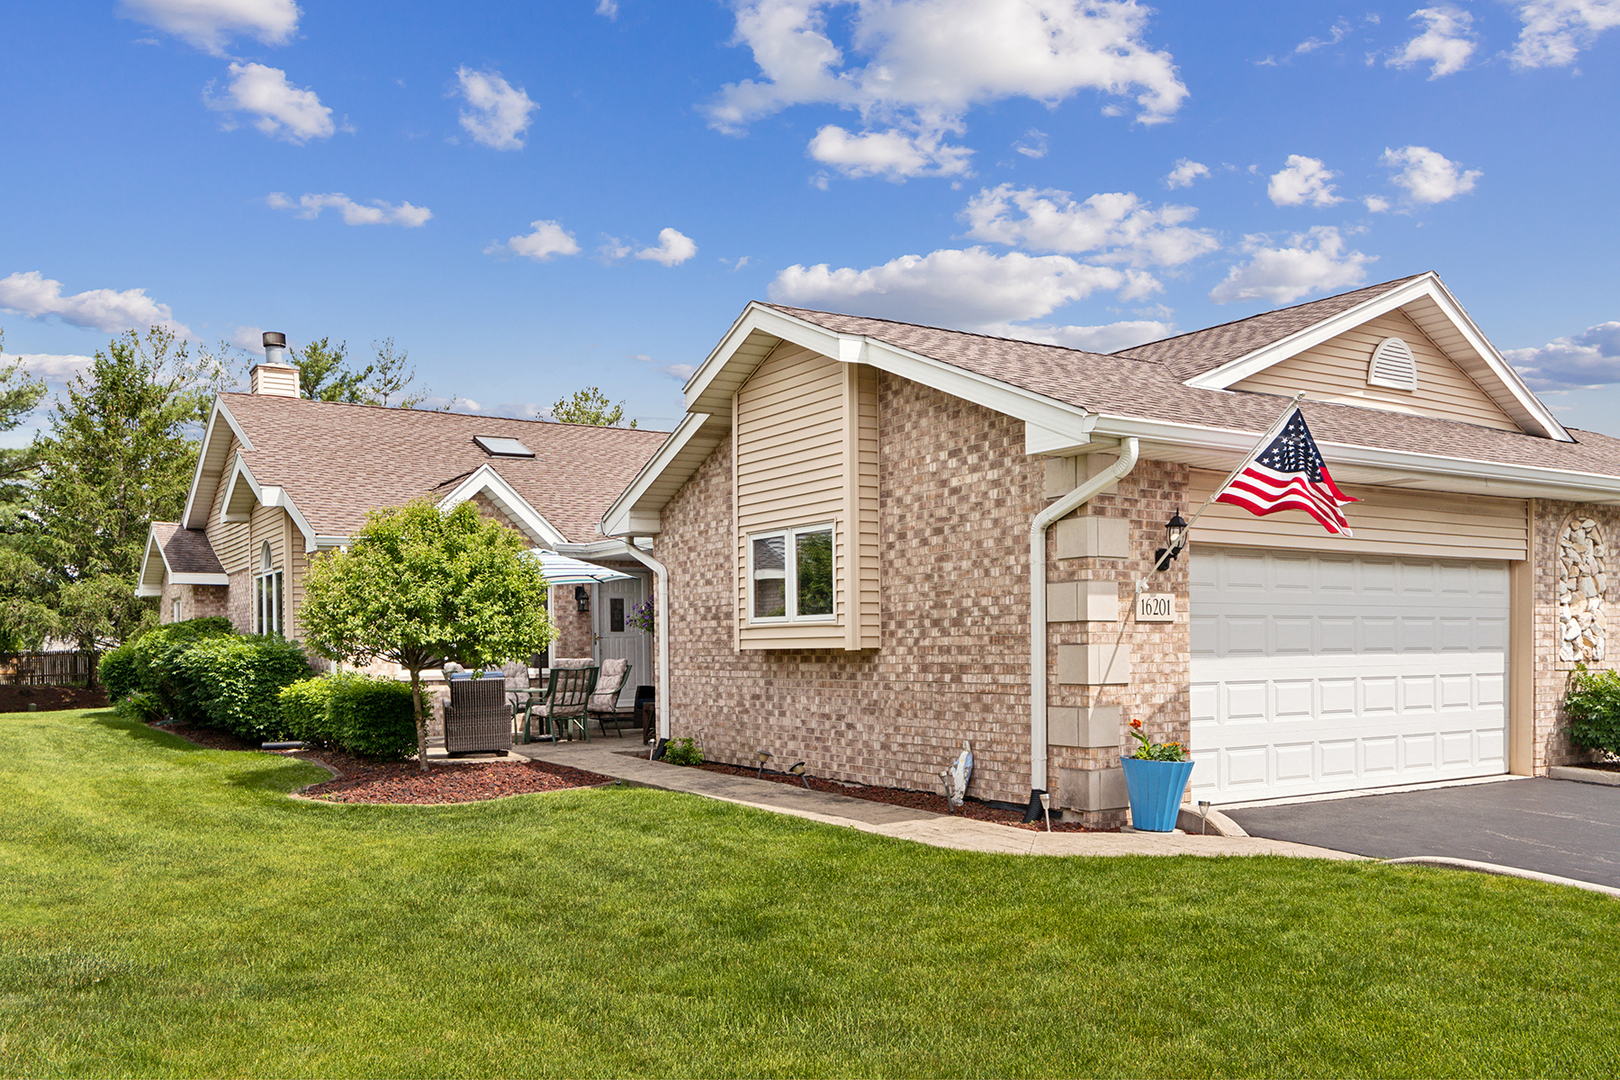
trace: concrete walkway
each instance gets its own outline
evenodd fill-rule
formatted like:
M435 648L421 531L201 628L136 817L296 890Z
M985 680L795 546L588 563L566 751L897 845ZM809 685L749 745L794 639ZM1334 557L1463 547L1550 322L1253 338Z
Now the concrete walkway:
M535 760L589 770L634 785L687 793L944 848L1013 854L1110 856L1114 855L1285 856L1354 860L1364 856L1302 844L1261 838L1142 833L1044 833L907 808L773 782L647 761L643 754L629 757L637 743L611 739L560 744L538 743L514 746L513 753Z

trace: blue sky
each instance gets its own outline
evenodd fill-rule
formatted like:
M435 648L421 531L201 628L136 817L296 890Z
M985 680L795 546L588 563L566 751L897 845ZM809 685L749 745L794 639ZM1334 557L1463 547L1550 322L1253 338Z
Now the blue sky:
M532 416L580 386L598 385L647 426L671 427L680 415L680 384L752 298L1049 340L1103 351L1432 268L1568 424L1620 433L1620 296L1616 272L1620 0L1260 5L1034 0L616 0L372 7L307 0L65 0L8 8L0 310L7 352L57 380L124 327L166 322L200 342L255 343L258 329L345 340L356 354L388 336L408 351L425 384L469 409Z

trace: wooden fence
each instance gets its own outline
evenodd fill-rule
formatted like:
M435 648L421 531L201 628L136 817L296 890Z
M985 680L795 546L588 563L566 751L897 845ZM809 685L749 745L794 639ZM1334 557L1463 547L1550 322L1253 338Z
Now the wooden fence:
M33 685L61 685L86 684L90 674L91 658L89 654L73 651L0 653L0 682Z

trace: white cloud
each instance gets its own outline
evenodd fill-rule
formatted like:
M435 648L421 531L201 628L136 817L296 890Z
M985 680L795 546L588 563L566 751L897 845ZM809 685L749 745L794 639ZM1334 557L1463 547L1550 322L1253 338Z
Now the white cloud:
M964 175L969 172L969 158L973 151L965 147L944 144L943 133L908 135L895 130L869 131L853 134L836 125L827 125L820 128L809 143L808 151L815 160L833 166L848 177L880 176L897 182L911 177Z
M1138 120L1149 125L1170 119L1187 95L1169 52L1153 50L1143 39L1149 10L1130 0L737 0L734 43L749 46L763 77L726 85L706 109L713 127L736 134L756 120L797 104L831 104L859 112L865 129L860 137L887 133L937 147L947 133L961 134L965 114L976 104L1023 96L1052 105L1085 88L1136 99ZM867 62L849 65L828 29L829 12L852 6L847 25L849 52Z
M1286 246L1272 247L1268 236L1260 234L1245 237L1243 251L1250 256L1249 262L1231 267L1226 279L1210 291L1209 298L1216 303L1227 303L1239 300L1260 299L1278 305L1286 305L1305 295L1351 288L1364 282L1366 268L1377 257L1344 250L1344 241L1335 227L1317 226L1304 233L1291 236Z
M1388 212L1391 208L1391 201L1381 196L1367 196L1363 201L1369 212L1378 213Z
M1033 159L1043 158L1048 154L1047 134L1037 129L1031 127L1023 139L1013 145L1013 149L1021 155Z
M162 326L183 337L191 336L188 328L173 319L170 307L152 300L142 288L124 290L96 289L64 296L61 281L45 278L37 271L14 273L0 280L0 307L31 318L55 317L68 324L95 329L108 333L118 333L128 329Z
M531 122L530 114L539 108L521 87L513 87L500 73L493 71L478 72L463 66L457 69L458 92L470 107L461 111L459 118L463 128L471 134L475 141L498 150L520 150L524 144L523 136Z
M981 247L937 250L925 256L907 255L865 270L795 265L780 272L767 289L771 300L802 306L825 307L853 313L957 327L997 326L1045 316L1059 307L1101 291L1117 291L1126 298L1140 297L1160 288L1155 278L1139 271L1083 264L1063 255L1032 256L1016 252L998 256Z
M331 109L321 104L316 93L308 89L297 89L290 84L283 70L255 63L232 62L229 66L231 80L225 96L217 98L206 92L205 100L209 107L219 111L243 111L259 117L254 124L263 134L300 144L312 138L329 138L336 130Z
M1286 159L1284 168L1269 178L1267 193L1272 202L1279 206L1295 206L1307 204L1323 207L1339 203L1342 199L1334 194L1334 185L1328 182L1339 174L1326 168L1323 161L1294 153Z
M1600 32L1620 25L1620 0L1531 0L1520 5L1517 12L1523 25L1519 39L1512 53L1513 66L1523 68L1570 66L1582 49L1589 47Z
M612 20L616 19L619 12L619 6L616 0L598 0L595 10L597 14Z
M1296 46L1294 50L1295 54L1307 54L1322 48L1338 44L1351 31L1351 26L1347 19L1339 18L1330 29L1328 39L1310 38Z
M1534 390L1545 392L1595 388L1620 382L1620 322L1611 321L1590 327L1580 334L1558 338L1541 347L1504 350L1503 355Z
M264 351L262 340L263 329L258 326L237 326L229 342L237 348L250 353L262 355Z
M1053 344L1095 353L1110 353L1170 336L1176 331L1172 324L1155 320L1133 320L1093 326L1030 324L1007 324L979 326L980 332L1023 340Z
M690 364L659 364L654 357L644 354L636 354L632 358L645 363L656 365L658 371L684 384L696 370L696 365Z
M1473 190L1482 171L1476 170L1461 171L1459 164L1426 147L1411 145L1395 150L1386 148L1379 162L1388 167L1402 169L1392 180L1395 184L1406 189L1412 202L1423 205L1437 204Z
M1172 189L1190 187L1196 179L1210 176L1210 169L1205 165L1186 158L1177 159L1175 166L1166 177L1165 181L1167 188Z
M1386 60L1386 65L1404 69L1420 63L1432 63L1430 81L1462 70L1477 47L1477 39L1472 28L1472 14L1450 4L1419 9L1410 16L1411 20L1421 21L1425 28L1421 34L1406 43L1404 47Z
M1032 250L1068 254L1098 252L1097 261L1142 266L1176 266L1220 248L1212 232L1185 226L1198 213L1194 207L1169 205L1156 209L1133 193L1100 193L1076 203L1067 191L1016 189L1009 183L983 190L969 202L962 216L970 223L969 237Z
M505 244L495 244L485 249L485 254L496 254L504 251L536 261L547 261L556 256L570 256L578 253L580 248L573 235L565 230L559 222L550 220L536 220L530 223L531 230L529 234L511 237Z
M659 244L654 247L647 247L635 253L635 258L641 260L655 261L666 267L672 267L686 261L695 255L698 249L694 241L673 228L663 228L659 234Z
M88 369L94 357L68 354L0 354L0 368L20 360L23 369L51 384L59 385L68 382L75 376Z
M236 35L248 35L266 45L285 45L295 32L301 11L293 0L121 0L120 14L177 36L198 48L217 56L226 56L225 49Z
M391 204L375 198L370 205L363 205L355 202L342 193L304 194L295 201L283 193L278 192L267 195L266 202L271 208L295 211L297 218L314 219L326 208L340 211L344 222L349 225L398 225L406 227L420 227L433 217L431 210L405 202Z

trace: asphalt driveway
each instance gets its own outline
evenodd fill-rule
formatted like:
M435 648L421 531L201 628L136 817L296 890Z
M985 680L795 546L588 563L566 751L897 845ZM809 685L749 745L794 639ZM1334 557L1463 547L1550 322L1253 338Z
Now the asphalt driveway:
M1469 859L1540 872L1620 888L1620 787L1534 778L1486 784L1223 811L1252 835L1336 849L1378 858L1436 856Z

